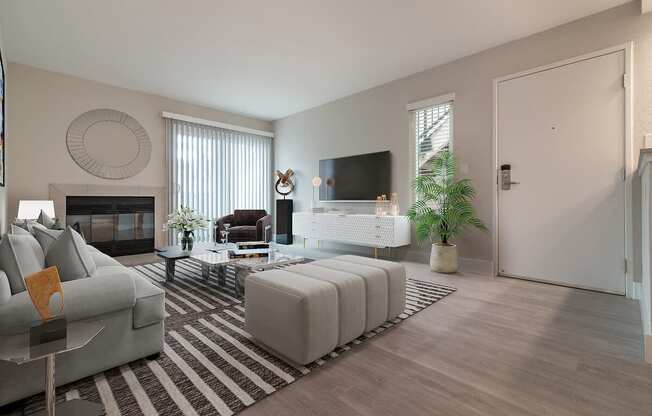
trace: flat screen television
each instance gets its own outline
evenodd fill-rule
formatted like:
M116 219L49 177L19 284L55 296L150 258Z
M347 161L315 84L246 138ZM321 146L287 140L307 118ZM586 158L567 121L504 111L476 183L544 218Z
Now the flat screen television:
M377 196L385 194L389 200L391 191L391 154L389 150L380 152L329 159L319 160L319 175L322 181L319 191L319 201L370 201L375 200Z

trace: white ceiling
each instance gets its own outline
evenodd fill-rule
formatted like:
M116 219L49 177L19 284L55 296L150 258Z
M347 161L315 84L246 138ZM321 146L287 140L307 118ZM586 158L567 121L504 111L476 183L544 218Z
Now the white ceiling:
M4 49L8 60L111 84L270 120L277 119L434 66L625 3L630 0L260 0L0 0L0 12Z

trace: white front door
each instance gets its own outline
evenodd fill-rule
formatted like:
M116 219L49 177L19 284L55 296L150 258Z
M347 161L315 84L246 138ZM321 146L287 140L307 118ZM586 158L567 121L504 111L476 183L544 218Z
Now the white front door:
M498 272L502 275L539 280L579 287L619 293L625 293L625 184L624 180L625 138L625 92L623 84L625 69L625 52L619 51L499 82L497 86L497 150L499 167L511 169L511 180L519 183L504 191L498 183Z

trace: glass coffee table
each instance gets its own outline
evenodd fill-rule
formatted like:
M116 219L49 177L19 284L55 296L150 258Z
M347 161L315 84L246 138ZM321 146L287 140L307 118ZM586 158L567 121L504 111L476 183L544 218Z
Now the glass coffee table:
M230 258L228 249L217 252L209 252L192 255L189 257L201 265L202 276L204 280L209 281L211 270L217 270L220 282L223 283L225 274L224 267L230 264L236 263L239 259Z
M244 288L246 277L252 273L304 262L305 258L304 257L271 251L267 257L260 257L240 258L235 262L230 265L235 268L235 289L236 295L240 298L244 298Z
M226 267L233 268L235 273L234 286L234 290L236 297L242 299L244 296L244 282L247 276L251 273L298 263L304 261L303 257L280 253L275 251L269 252L269 256L257 257L232 257L228 251L239 253L248 252L250 253L259 250L233 250L234 246L224 247L222 251L216 252L208 252L193 254L189 258L201 264L203 280L209 280L211 271L215 270L218 275L218 283L225 286L226 278Z
M166 274L166 281L170 282L174 282L176 261L190 258L198 255L214 253L227 249L232 249L236 247L235 244L230 243L222 244L210 242L197 242L194 245L192 250L182 250L181 245L167 246L156 249L157 256L165 260Z
M55 382L55 355L84 347L104 329L104 325L96 322L68 322L66 326L66 338L45 343L30 344L30 330L17 334L0 336L0 360L14 363L18 365L42 359L46 360L45 389L46 409L36 414L49 416L60 415L74 415L97 416L106 414L102 404L80 399L73 399L56 405Z

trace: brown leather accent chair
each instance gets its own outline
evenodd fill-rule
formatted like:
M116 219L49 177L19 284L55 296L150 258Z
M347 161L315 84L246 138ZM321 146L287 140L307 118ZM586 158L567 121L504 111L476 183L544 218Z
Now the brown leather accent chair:
M248 210L234 210L234 214L229 214L220 218L214 222L214 230L213 235L216 242L221 241L221 231L224 230L224 224L230 224L228 242L262 241L269 242L272 238L272 216L263 210L246 209Z

